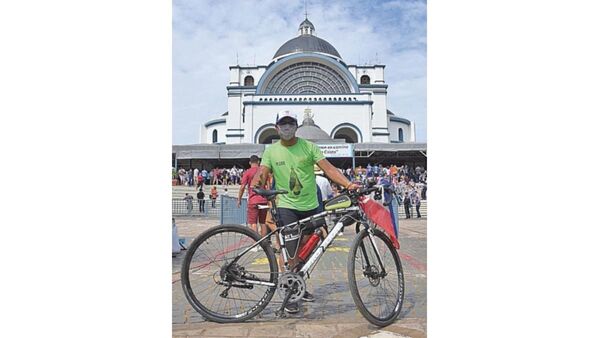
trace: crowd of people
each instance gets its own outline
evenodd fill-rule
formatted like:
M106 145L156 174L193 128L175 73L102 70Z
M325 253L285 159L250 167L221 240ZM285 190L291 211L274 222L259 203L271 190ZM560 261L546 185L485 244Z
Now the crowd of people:
M413 168L406 165L397 166L393 165L389 166L375 165L368 164L366 167L358 166L356 168L338 169L348 180L358 183L364 184L369 177L374 177L380 180L386 180L395 186L426 184L427 180L427 171L419 166ZM173 168L173 178L177 180L177 185L180 185L200 188L206 185L240 185L245 168L237 168L235 165L231 168L222 168L216 167L211 170L187 169L181 168L177 171Z
M369 178L376 179L378 185L384 182L392 185L400 198L405 211L406 218L416 217L421 218L420 208L422 200L427 200L427 171L423 168L418 166L414 168L407 165L398 166L394 165L389 166L373 165L369 163L364 169L360 166L354 169L350 168L344 169L344 175L349 179L364 185ZM416 214L412 211L414 206Z
M378 184L385 182L393 185L405 210L406 217L410 218L415 207L417 218L421 217L419 208L422 200L427 200L427 171L420 166L412 167L405 165L398 165L385 166L378 164L373 165L369 163L366 167L358 166L356 168L338 169L349 181L364 185L369 178L376 179ZM197 191L197 196L200 212L205 212L205 198L210 199L212 208L216 207L216 200L219 195L216 186L238 185L242 183L242 177L247 169L234 167L228 168L222 168L216 167L211 170L187 169L180 168L177 172L173 167L173 178L177 180L177 185L195 187ZM331 193L325 193L324 199L338 195L338 185L331 184ZM188 210L191 206L192 196L186 196L185 200L188 202ZM202 190L204 185L212 186L206 193Z
M215 167L211 170L205 170L207 169L200 170L197 168L185 170L183 167L176 171L175 168L172 169L173 173L173 179L177 179L177 185L180 185L200 188L206 185L239 185L244 172L244 168L238 168L234 165L231 169Z

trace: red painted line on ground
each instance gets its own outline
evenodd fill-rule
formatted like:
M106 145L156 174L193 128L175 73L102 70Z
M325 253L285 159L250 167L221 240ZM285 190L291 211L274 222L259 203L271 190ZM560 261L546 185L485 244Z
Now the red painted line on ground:
M229 253L240 248L240 246L246 243L251 240L246 238L238 243L233 243L235 244L230 245L221 252L217 253L212 260L216 260ZM205 259L205 260L201 261L194 266L190 268L192 270L201 269L213 263L214 262ZM173 284L181 280L181 272L173 273L173 277L172 284Z
M422 272L426 272L426 264L424 264L417 259L410 255L405 253L400 252L399 255L402 261L404 261L414 268Z

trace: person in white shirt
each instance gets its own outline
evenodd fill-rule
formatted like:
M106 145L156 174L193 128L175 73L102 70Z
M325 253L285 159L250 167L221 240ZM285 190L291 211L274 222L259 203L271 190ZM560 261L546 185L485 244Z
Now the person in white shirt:
M193 186L197 186L198 185L198 181L197 176L198 178L199 172L200 172L198 168L195 168L193 171Z
M323 176L324 174L320 167L316 165L314 165L314 170L316 182L321 192L322 199L325 200L329 199L333 197L333 190L330 183L328 179Z
M334 197L334 193L330 182L327 178L323 176L324 174L322 170L321 170L319 166L315 165L314 168L315 177L316 183L320 190L323 201ZM338 236L343 235L343 228L338 234Z

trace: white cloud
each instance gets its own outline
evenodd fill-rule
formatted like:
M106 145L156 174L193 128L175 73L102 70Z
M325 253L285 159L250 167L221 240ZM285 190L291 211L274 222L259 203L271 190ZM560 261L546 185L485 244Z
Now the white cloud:
M226 87L229 79L228 67L236 63L236 53L240 64L268 64L279 47L288 40L296 36L298 26L304 18L304 1L215 1L175 0L173 7L173 144L198 143L200 124L227 111ZM338 51L347 64L381 63L386 65L385 76L388 86L388 108L399 116L415 121L417 126L417 141L426 141L426 6L424 1L309 1L309 18L316 28L316 35L330 42Z

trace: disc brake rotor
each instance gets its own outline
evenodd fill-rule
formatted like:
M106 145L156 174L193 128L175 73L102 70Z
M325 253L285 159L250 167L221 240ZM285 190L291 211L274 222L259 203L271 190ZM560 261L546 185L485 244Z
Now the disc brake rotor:
M379 272L377 267L372 265L367 268L367 272L366 274L369 280L369 281L372 286L378 286L380 282Z

